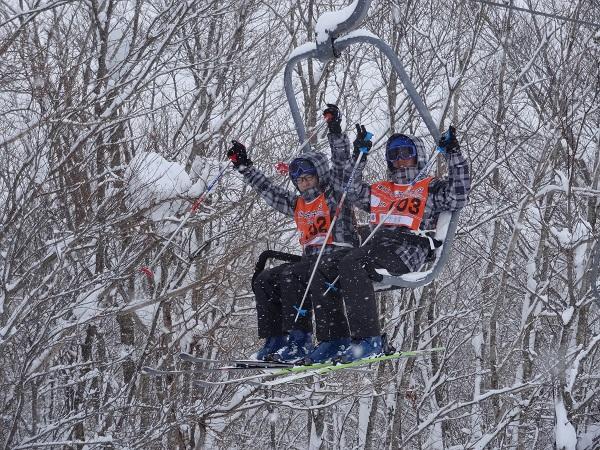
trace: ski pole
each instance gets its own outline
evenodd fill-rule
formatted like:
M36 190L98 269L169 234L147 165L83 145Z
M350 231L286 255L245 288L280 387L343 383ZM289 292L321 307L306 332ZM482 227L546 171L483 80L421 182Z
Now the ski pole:
M146 275L149 279L153 279L154 276L152 268L158 261L178 233L187 222L195 213L207 196L212 190L219 180L230 166L226 164L213 181L209 185L199 198L195 200L190 209L179 225L166 242L161 249L148 266L144 266L140 268L140 271Z
M417 182L427 174L433 165L439 153L443 153L444 151L441 147L437 146L432 156L421 170L409 184L408 192ZM377 225L361 244L361 247L365 245L376 233L390 216L393 210L402 199L403 198L399 198L391 204L389 209ZM322 295L326 295L330 290L335 288L335 283L339 280L340 276L338 275L328 286Z
M295 324L302 312L302 307L305 301L323 253L324 249L333 230L336 222L340 214L348 192L354 178L355 174L364 154L368 152L368 147L361 147L358 157L354 165L350 176L339 201L333 218L327 231L326 235L322 244L316 261L300 304L297 309L298 311L294 320ZM373 135L368 132L365 137L365 140L370 140Z
M307 138L307 139L298 146L293 153L296 154L300 152L310 141L324 126L327 122L323 119L313 130L313 131Z
M284 175L288 174L288 168L289 162L295 158L298 153L302 150L327 122L323 120L314 128L312 133L308 137L308 138L299 145L292 153L292 157L288 159L288 162L280 161L275 164L275 168L279 174Z

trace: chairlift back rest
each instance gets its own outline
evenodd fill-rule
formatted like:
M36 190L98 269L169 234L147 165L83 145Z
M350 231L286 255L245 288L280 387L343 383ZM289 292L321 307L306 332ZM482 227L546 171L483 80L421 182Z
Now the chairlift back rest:
M257 275L261 273L264 270L267 260L272 258L278 260L286 262L297 262L301 260L301 256L284 252L272 250L265 250L260 254L257 262L255 266L255 270L252 279L253 283Z

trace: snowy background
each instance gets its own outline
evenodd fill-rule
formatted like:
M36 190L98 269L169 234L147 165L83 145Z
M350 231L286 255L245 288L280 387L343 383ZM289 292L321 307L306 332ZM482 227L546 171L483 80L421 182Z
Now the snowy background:
M441 277L426 288L380 294L380 321L398 349L445 347L445 352L268 388L252 385L198 385L197 379L219 381L239 374L188 371L192 366L176 357L181 350L217 360L248 356L259 346L250 280L258 254L266 248L299 253L293 222L271 210L228 169L193 216L189 217L164 252L165 244L186 217L192 205L225 166L230 139L244 141L256 165L283 186L292 185L274 169L277 161L290 159L299 144L283 90L283 67L293 49L324 35L323 13L328 24L348 13L349 1L171 0L19 1L0 3L0 448L138 449L185 448L438 449L600 449L600 312L592 294L591 258L600 232L600 33L598 27L514 11L471 0L374 0L362 27L384 39L398 55L441 130L454 123L474 177L471 204L463 211L451 261ZM352 140L356 121L374 133L375 149L368 162L371 179L385 172L381 148L390 133L403 131L428 137L427 130L383 55L360 44L326 65L312 60L299 65L293 79L307 129L317 125L326 102L339 104ZM518 6L600 23L599 1L519 0ZM143 365L184 372L161 377L142 376ZM318 134L313 146L328 153L325 136ZM155 277L151 280L138 270L148 264Z

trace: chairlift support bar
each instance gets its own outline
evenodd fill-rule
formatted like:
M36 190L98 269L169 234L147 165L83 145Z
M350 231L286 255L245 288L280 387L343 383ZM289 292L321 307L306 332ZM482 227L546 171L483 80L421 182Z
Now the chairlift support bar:
M407 74L402 63L389 45L373 34L365 30L355 30L365 18L372 0L355 0L356 4L353 10L346 20L338 24L334 30L326 30L327 36L318 36L316 44L304 44L292 52L284 70L284 84L286 95L300 142L306 142L306 129L296 99L296 95L293 87L292 76L296 64L305 59L314 58L326 62L339 56L343 50L354 44L365 43L375 46L389 59L400 80L425 123L436 143L440 139L440 133L428 110ZM408 274L411 276L384 276L383 281L378 284L412 288L423 286L430 283L438 276L448 259L458 222L459 210L451 213L443 213L449 220L443 237L444 243L440 249L435 262L431 270L422 273L424 277L418 278L418 273ZM353 33L342 36L349 31ZM311 148L309 143L306 147Z
M339 56L344 49L356 43L366 43L377 47L390 61L403 85L424 121L430 133L436 142L440 139L440 133L429 112L407 74L402 63L389 45L373 34L364 30L359 30L348 36L339 37L343 34L355 30L365 17L370 6L371 0L358 0L355 9L344 22L338 24L335 30L328 30L328 39L322 37L314 44L301 47L292 53L292 57L288 60L284 72L284 83L286 95L292 114L293 119L301 142L306 141L306 132L295 94L292 81L292 74L296 64L305 59L314 58L326 62Z
M383 280L377 284L405 287L408 288L416 288L430 284L438 276L448 260L451 252L452 243L457 229L460 209L456 211L441 213L438 222L449 219L445 233L445 238L442 246L437 251L436 259L431 269L425 272L413 272L403 276L393 276L383 275ZM438 233L435 238L441 238ZM417 276L420 274L424 275L421 277ZM439 231L440 225L437 226Z

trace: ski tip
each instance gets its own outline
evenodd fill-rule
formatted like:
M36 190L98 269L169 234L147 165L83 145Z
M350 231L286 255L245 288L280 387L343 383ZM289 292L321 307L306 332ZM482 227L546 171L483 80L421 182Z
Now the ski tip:
M152 271L149 267L145 266L144 266L140 268L140 272L144 274L149 280L153 280L154 276L153 272Z

